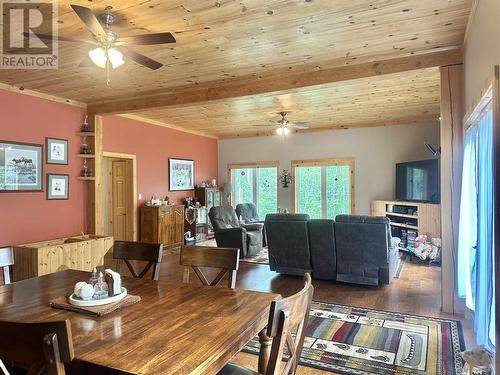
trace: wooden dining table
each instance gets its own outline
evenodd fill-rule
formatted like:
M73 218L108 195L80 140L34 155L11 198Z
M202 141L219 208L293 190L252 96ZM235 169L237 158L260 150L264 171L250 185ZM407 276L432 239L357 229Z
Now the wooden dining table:
M257 292L253 291L139 279L124 277L122 282L130 294L141 296L140 303L125 307L103 317L97 317L50 307L50 302L57 297L71 295L75 282L88 280L90 273L71 270L59 272L6 285L0 286L0 320L26 322L71 320L75 359L134 374L215 374L259 332L263 346L259 360L259 368L263 369L269 353L270 340L263 334L267 321L271 302L280 298L277 294Z

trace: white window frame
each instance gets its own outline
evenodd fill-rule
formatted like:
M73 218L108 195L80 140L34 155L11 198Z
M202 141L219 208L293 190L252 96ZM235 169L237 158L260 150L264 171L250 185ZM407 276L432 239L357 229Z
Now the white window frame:
M256 206L258 211L258 196L257 173L258 168L276 168L277 175L276 184L276 194L277 208L280 204L279 193L279 161L260 161L258 162L234 163L229 163L227 166L227 180L234 186L232 169L237 169L246 169L244 168L253 169L254 174L252 184L253 182L253 202ZM234 193L231 193L231 205L234 207L235 200Z

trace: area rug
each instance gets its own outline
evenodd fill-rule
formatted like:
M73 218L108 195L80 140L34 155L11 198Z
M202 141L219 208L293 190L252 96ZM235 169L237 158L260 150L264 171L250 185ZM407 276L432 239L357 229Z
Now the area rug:
M313 302L306 330L306 336L300 361L302 365L342 374L367 375L371 374L386 375L402 374L407 375L462 375L462 361L460 353L465 349L461 325L459 321L434 318L318 302ZM243 350L257 355L259 351L258 338L254 338Z
M268 265L269 263L269 259L268 252L267 248L264 248L257 254L251 257L244 258L240 259L240 262L248 263L261 264Z

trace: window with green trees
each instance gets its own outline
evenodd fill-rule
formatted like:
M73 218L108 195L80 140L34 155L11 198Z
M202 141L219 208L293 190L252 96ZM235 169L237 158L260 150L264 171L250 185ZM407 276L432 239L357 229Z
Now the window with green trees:
M354 187L352 186L353 162L349 159L343 159L338 161L333 160L323 161L315 161L310 163L302 162L298 165L294 166L295 184L295 212L309 214L311 218L317 219L324 218L333 219L340 214L350 214L352 205L352 194Z
M232 168L230 166L231 179L233 190L233 202L234 206L240 203L255 203L259 216L263 220L268 213L276 213L278 204L277 195L277 177L278 167L239 166Z

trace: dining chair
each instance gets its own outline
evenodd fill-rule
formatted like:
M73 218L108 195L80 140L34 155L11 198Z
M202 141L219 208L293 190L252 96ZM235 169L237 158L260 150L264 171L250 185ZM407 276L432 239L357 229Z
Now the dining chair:
M189 283L190 268L194 271L203 285L214 286L218 285L226 274L228 275L228 282L227 286L230 288L235 288L237 272L239 263L239 256L240 250L236 248L206 247L205 246L181 246L180 257L180 263L183 267L183 282ZM210 283L206 276L199 267L217 268L222 269Z
M72 342L71 328L69 320L59 321L39 323L27 323L0 321L0 329L3 339L0 340L0 357L4 365L24 368L28 368L27 375L32 375L39 374L43 371L49 375L65 375L65 369L64 364L72 361L74 357L74 352Z
M272 302L266 332L267 337L273 340L266 370L263 374L268 375L287 375L295 373L302 350L304 339L306 326L313 295L314 289L311 283L311 277L309 273L305 273L305 284L302 290L295 294L286 298ZM258 375L258 373L249 369L229 362L217 375ZM291 357L285 362L282 360L285 344Z
M10 266L14 266L14 260L13 251L11 247L8 247L4 248L0 248L0 266L1 276L3 280L3 284L8 284L11 282L10 271Z
M133 276L137 278L142 278L153 266L152 277L153 280L158 280L163 250L163 244L126 241L115 241L113 247L113 258L119 261L118 268L120 273L121 264L122 260L126 264ZM143 271L138 272L131 261L143 261L148 262L142 270Z

